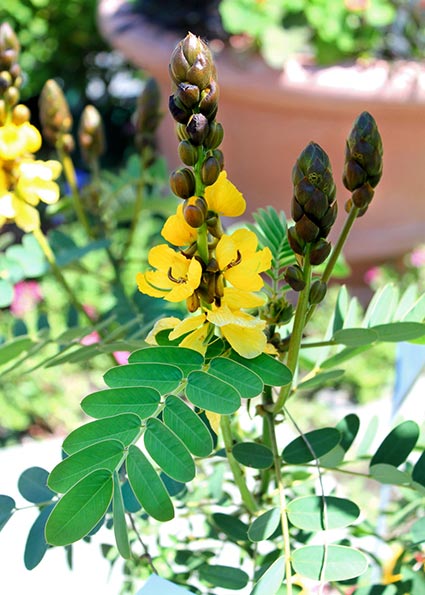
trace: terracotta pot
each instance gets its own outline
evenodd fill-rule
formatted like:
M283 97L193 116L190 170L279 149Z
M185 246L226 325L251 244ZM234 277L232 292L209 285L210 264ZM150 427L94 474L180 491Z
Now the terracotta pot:
M282 73L268 68L260 58L252 58L242 64L235 55L225 50L216 56L220 94L218 120L224 125L225 137L222 147L229 177L246 196L250 210L271 204L289 214L289 205L292 192L291 173L295 160L310 140L318 142L329 155L338 187L340 212L333 238L345 219L343 205L348 195L341 182L346 138L357 115L366 109L375 117L384 141L384 174L368 213L356 222L345 249L346 258L359 269L375 263L397 257L425 239L425 67L410 62L394 65L381 61L368 68L357 66L310 70L293 63ZM159 131L160 147L172 168L178 165L174 124L166 106L170 89L168 70L169 57L179 38L145 22L142 16L131 13L125 0L101 0L99 4L99 26L104 37L130 61L156 77L163 91L165 116Z

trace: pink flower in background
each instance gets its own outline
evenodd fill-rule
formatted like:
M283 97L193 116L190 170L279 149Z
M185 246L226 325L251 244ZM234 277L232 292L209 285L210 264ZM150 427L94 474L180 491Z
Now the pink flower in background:
M14 316L21 317L33 310L36 306L43 298L40 285L35 281L29 280L24 280L17 283L14 287L14 294L13 301L10 307L10 310Z
M80 341L81 344L85 346L93 345L94 344L99 343L100 339L99 333L96 331L94 331L89 334L83 337Z
M85 346L93 345L98 343L101 341L101 337L97 331L93 331L81 339L80 343ZM127 364L130 353L129 351L114 351L113 355L116 361L120 365ZM95 319L97 314L96 310L93 306L87 305L83 305L84 309L89 316L93 319Z
M425 247L420 247L414 250L413 250L410 256L410 261L412 266L416 268L421 268L419 267L425 266Z
M112 353L115 359L119 365L123 365L128 363L128 358L131 352L127 351L116 351Z
M366 271L364 275L364 279L365 283L369 284L369 285L378 280L380 276L380 271L379 267L372 267Z

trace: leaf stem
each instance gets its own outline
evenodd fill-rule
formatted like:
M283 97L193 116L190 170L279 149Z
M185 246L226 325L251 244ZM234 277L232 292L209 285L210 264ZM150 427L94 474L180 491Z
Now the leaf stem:
M300 348L303 332L306 322L306 315L308 307L308 303L311 281L311 265L310 261L309 248L307 249L304 259L303 271L304 275L305 287L300 293L296 309L293 328L289 343L287 360L286 364L294 375L297 366ZM274 407L273 411L278 412L282 410L291 391L292 382L281 388L278 399Z
M276 484L279 495L281 523L283 539L283 550L285 561L285 573L286 591L287 595L292 595L292 579L291 556L291 550L289 528L289 523L287 513L287 505L281 470L281 458L279 454L275 431L274 416L273 412L266 412L266 418L268 423L271 446L273 456Z
M90 225L83 207L78 187L75 169L71 157L64 151L62 147L58 146L57 147L58 154L63 167L65 177L69 185L71 192L77 217L89 237L92 237L92 231Z
M225 448L227 457L234 479L235 483L239 489L244 505L251 514L255 513L257 509L257 505L252 494L248 488L245 478L239 465L232 453L233 442L232 438L230 420L229 415L221 415L220 426Z

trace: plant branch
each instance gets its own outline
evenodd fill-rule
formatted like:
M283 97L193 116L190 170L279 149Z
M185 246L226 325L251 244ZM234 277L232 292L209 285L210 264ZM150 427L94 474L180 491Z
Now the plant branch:
M143 541L139 532L135 524L133 517L131 513L127 513L131 526L137 537L137 539L141 545L143 549L144 553L144 557L147 561L154 574L158 574L158 572L155 567L151 556L149 552L147 547Z
M71 158L62 148L58 146L57 149L59 157L63 167L65 177L69 185L71 192L77 217L89 237L92 237L92 231L82 204L77 182L74 165Z
M220 426L225 447L227 458L236 484L240 492L244 505L251 514L255 513L257 509L257 505L253 496L246 483L245 478L239 465L232 453L233 442L231 432L230 419L228 415L221 415Z

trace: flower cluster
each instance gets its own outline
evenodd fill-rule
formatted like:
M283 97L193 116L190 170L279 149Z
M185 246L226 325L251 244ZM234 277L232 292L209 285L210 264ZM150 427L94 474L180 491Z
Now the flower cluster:
M4 23L0 28L0 196L0 227L7 222L12 222L28 233L40 227L40 218L36 207L40 201L49 204L56 202L59 197L59 188L55 181L61 171L61 165L57 162L36 160L34 156L41 146L41 136L37 129L30 123L30 110L19 102L20 70L18 62L19 44L14 33L8 24Z
M205 352L209 342L216 334L221 335L242 357L253 358L266 350L265 322L249 314L246 310L260 307L265 301L257 292L263 288L262 273L270 268L272 255L268 248L258 249L257 235L246 229L239 229L228 235L223 232L220 216L237 217L244 213L246 206L243 196L228 179L223 167L223 156L218 147L223 137L222 126L216 122L218 88L215 69L209 49L201 40L190 34L176 47L171 59L170 70L175 92L170 96L170 110L177 123L177 133L180 139L179 154L186 166L173 172L170 183L172 189L184 202L178 206L176 213L166 220L161 234L168 243L151 248L148 259L152 269L137 275L138 290L146 294L173 302L186 300L187 308L192 315L182 321L176 318L165 318L156 325L150 339L160 330L171 329L169 339L181 339L180 345Z

